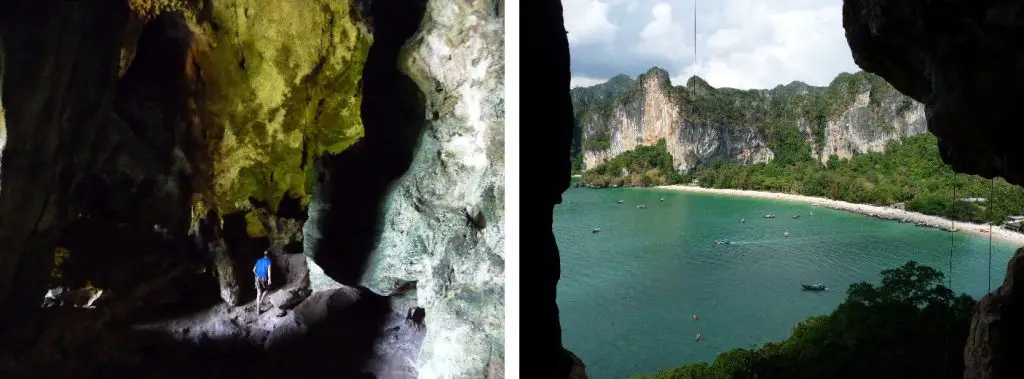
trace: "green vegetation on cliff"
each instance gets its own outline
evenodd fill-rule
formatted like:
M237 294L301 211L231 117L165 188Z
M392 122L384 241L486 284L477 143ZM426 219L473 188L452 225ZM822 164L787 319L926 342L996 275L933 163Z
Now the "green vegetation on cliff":
M978 176L958 174L942 162L938 151L936 138L929 133L906 138L899 142L890 143L883 153L859 154L846 161L831 156L826 167L812 160L803 160L795 163L776 161L767 164L743 165L719 162L686 176L686 179L696 178L702 187L741 189L788 193L822 197L856 203L886 206L903 201L907 210L964 221L1001 223L1007 216L1024 214L1024 189L997 179L992 182ZM956 199L975 197L988 198L986 203L954 202L954 189Z
M879 378L960 378L964 370L962 354L969 331L971 314L975 301L965 294L955 295L953 291L942 285L943 273L911 261L901 267L883 271L881 285L877 286L864 282L850 285L844 302L829 315L811 317L795 327L791 336L781 342L771 342L755 349L735 349L721 354L711 363L694 363L663 371L648 377L654 379L723 379L758 378L762 379Z
M730 88L715 88L699 77L691 77L685 86L671 86L667 72L659 68L653 68L635 80L620 75L607 82L592 87L574 88L571 92L576 120L574 157L586 151L601 151L610 148L610 136L614 121L611 116L616 108L628 109L627 105L641 99L644 93L643 82L652 77L662 83L663 89L683 113L685 123L716 126L726 126L731 129L753 129L755 135L760 135L771 150L778 156L780 150L789 149L797 139L809 151L824 148L825 131L829 121L834 120L853 105L860 93L868 93L868 110L873 114L869 119L869 132L884 132L893 125L878 120L906 113L914 104L911 99L902 95L880 77L862 71L855 73L841 73L826 87L814 87L798 81L769 90L741 90ZM798 157L782 157L788 160ZM802 131L797 125L805 126Z
M673 168L672 157L666 149L666 143L665 139L660 139L654 146L642 146L619 155L608 161L582 174L583 183L601 187L610 186L629 186L640 187L680 183L682 176Z

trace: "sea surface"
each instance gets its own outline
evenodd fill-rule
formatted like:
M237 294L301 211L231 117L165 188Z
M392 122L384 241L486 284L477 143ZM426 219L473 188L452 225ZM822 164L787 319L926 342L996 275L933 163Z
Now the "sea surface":
M830 313L844 298L848 285L863 281L878 283L881 271L913 260L948 273L952 261L952 289L980 298L989 288L989 239L945 232L800 203L653 189L569 189L556 209L554 229L561 253L562 278L558 289L564 344L585 362L590 379L624 378L699 361L712 361L719 352L786 338L792 326L810 316ZM996 241L992 242L991 287L996 288L1001 282L1015 246ZM803 292L799 284L822 282L829 288L823 292ZM713 245L718 238L732 240L732 245ZM778 215L774 220L761 218L766 212ZM694 337L699 331L704 338L698 344ZM636 204L647 204L647 209L637 209Z

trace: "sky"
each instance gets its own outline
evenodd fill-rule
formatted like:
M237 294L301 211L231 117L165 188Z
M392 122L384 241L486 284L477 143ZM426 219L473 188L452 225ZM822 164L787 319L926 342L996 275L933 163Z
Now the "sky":
M842 29L842 0L566 0L562 0L571 53L572 87L595 85L621 73L634 78L655 65L669 71L673 84L679 85L695 73L716 87L729 87L742 89L769 88L797 80L818 86L827 85L839 72L855 72L860 70L854 63ZM694 58L694 2L697 6L697 37L696 62Z

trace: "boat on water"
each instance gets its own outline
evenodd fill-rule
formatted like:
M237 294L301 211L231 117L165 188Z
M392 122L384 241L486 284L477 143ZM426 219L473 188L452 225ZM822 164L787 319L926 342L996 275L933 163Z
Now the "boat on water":
M644 204L639 204L635 207L638 209L645 209L646 207L646 205Z
M665 198L660 198L660 202L661 200L663 203L664 199Z
M762 217L768 219L777 217L773 214L766 214Z
M804 290L813 291L824 291L826 288L824 284L819 283L813 284L809 284L811 285L801 283L801 287L802 286Z
M732 243L731 241L727 240L716 240L715 239L714 244L718 245L725 244L723 245L728 245Z
M617 200L617 203L620 204L624 203L624 200Z
M602 230L599 228L595 228L592 230L592 234L595 234L600 232Z
M791 218L796 219L800 219L801 216L798 214L796 215L795 215Z
M740 223L745 223L745 219L741 218Z
M784 238L788 238L790 235L787 230L785 233L784 231Z

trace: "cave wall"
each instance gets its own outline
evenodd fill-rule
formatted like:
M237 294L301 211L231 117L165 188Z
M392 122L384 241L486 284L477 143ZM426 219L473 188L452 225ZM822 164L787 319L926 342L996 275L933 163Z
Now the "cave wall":
M520 70L531 74L521 82L520 93L530 95L521 97L520 135L542 135L546 137L531 139L530 158L521 160L521 172L529 174L530 181L524 181L520 192L522 199L531 199L520 204L520 253L522 270L520 287L522 308L532 310L521 314L521 324L532 325L530 333L521 334L522 362L530 362L522 368L522 377L566 378L575 364L570 355L562 346L561 333L556 296L560 270L559 253L552 229L554 206L561 202L561 194L570 186L570 156L573 134L573 111L569 90L570 75L569 48L561 3L556 1L530 1L521 3ZM583 367L576 363L576 375L580 375Z
M982 2L962 0L936 2L923 1L844 0L843 25L856 63L865 70L883 77L898 90L925 105L928 130L938 138L939 150L943 160L958 172L990 177L999 176L1014 184L1024 185L1024 152L1017 146L1023 134L1019 124L1024 112L1020 106L1024 96L1018 89L1024 84L1021 74L1024 63L1019 41L1024 25L1024 3L1013 1ZM970 336L964 349L965 378L1000 378L1019 377L1024 370L1024 343L1024 330L1021 317L1024 313L1024 300L1019 289L1024 266L1024 249L1019 249L1009 263L1005 280L1000 287L980 300L973 315Z
M19 343L23 339L45 293L53 263L53 251L61 229L78 210L77 198L82 192L81 173L94 171L100 160L97 153L105 148L114 132L109 125L120 51L118 43L129 18L128 8L98 7L88 2L36 1L32 2L3 2L0 6L0 54L7 139L2 160L3 191L0 196L0 260L0 342Z
M496 378L504 377L504 166L504 21L500 2L459 2L429 0L420 28L400 51L399 68L423 95L422 131L406 172L394 185L383 202L380 233L366 269L358 281L378 293L391 294L404 285L415 282L418 305L426 309L426 333L418 361L419 378L479 377Z

